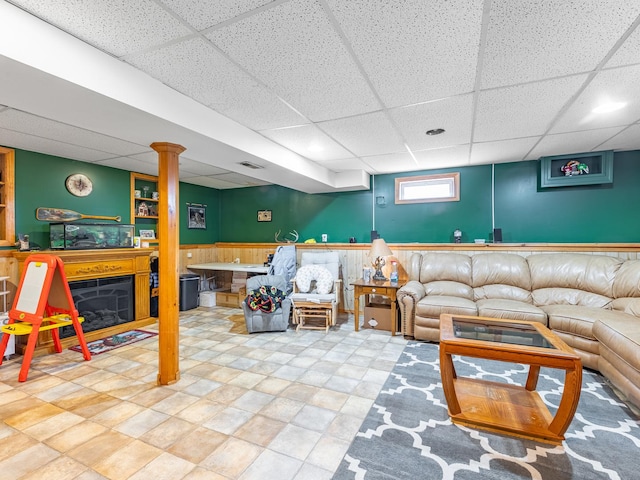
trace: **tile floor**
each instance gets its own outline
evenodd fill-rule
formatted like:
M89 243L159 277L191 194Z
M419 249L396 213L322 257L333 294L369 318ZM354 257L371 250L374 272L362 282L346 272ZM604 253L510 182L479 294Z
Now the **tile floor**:
M352 316L328 332L309 330L251 334L231 333L235 324L227 319L242 312L238 309L203 307L180 314L180 380L174 386L156 386L158 351L157 336L83 361L80 353L67 350L34 359L27 382L16 381L22 356L4 362L0 369L0 480L71 479L163 480L198 479L322 480L330 479L406 343L402 337L371 330L353 331Z

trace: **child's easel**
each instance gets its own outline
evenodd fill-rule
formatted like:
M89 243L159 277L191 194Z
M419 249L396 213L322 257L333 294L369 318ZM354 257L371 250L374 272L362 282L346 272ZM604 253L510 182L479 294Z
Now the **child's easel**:
M79 317L67 281L62 260L58 256L46 254L33 254L26 259L22 276L16 294L12 308L9 312L9 322L0 329L3 333L0 345L0 366L10 335L29 335L22 365L18 378L20 382L26 381L37 340L40 331L50 330L56 352L60 353L62 349L58 329L64 326L73 325L78 340L85 360L90 360L91 356L86 343L81 325L84 318Z

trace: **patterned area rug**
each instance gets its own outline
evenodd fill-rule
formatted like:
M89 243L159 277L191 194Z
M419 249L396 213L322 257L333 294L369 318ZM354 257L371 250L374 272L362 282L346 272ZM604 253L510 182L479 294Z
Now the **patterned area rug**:
M584 369L581 397L576 415L565 435L566 439L560 447L454 425L449 418L441 384L437 344L410 342L399 359L334 476L334 480L448 479L452 480L483 479L549 479L558 480L615 479L620 480L640 478L638 459L640 455L640 420L614 393L600 374ZM527 366L470 358L454 357L458 376L482 378L523 385L528 371ZM542 368L537 389L553 414L558 407L565 372Z
M116 348L128 345L157 335L158 333L141 330L132 330L125 332L98 340L90 342L87 345L89 350L92 355L96 355L107 352ZM69 348L72 350L80 352L82 351L80 346L76 345Z

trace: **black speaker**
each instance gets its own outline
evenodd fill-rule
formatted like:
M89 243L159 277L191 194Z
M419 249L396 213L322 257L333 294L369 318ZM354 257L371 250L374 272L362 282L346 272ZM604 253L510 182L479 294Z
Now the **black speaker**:
M502 243L502 232L501 228L494 228L493 231L493 242L496 243Z
M372 230L371 233L371 242L373 242L373 240L380 238L380 236L376 230Z

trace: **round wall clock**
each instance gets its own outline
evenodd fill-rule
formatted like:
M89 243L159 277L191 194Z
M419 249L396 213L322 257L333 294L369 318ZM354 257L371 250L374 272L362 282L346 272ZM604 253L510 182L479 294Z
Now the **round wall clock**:
M77 173L71 175L66 179L65 184L68 191L73 195L81 197L88 196L92 191L93 186L91 180L84 174Z

